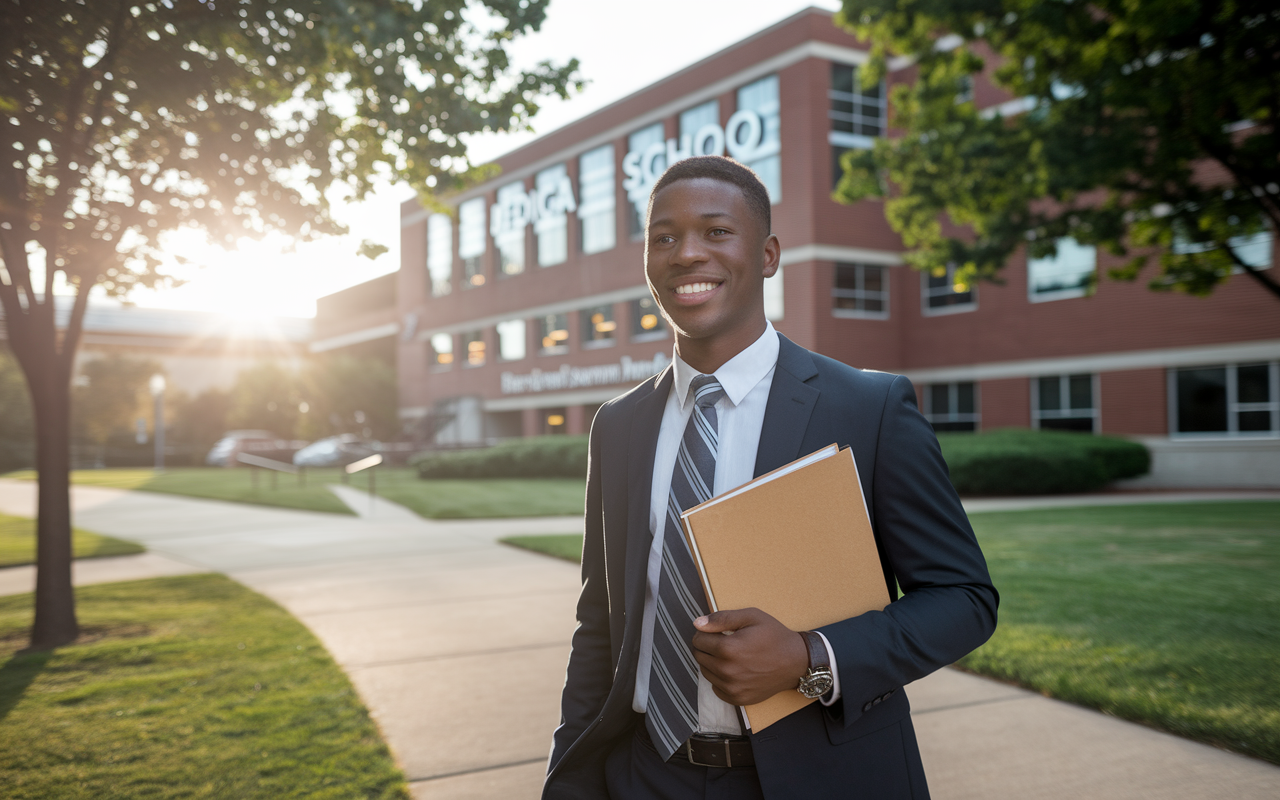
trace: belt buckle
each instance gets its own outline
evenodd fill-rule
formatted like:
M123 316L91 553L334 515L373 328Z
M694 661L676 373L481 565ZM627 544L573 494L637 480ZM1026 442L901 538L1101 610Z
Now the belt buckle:
M724 765L701 762L695 759L692 748L694 737L691 736L685 743L685 754L690 764L698 766L717 768L729 768L733 767L730 745L731 740L727 739L713 738L705 738L698 740L705 743L718 743L723 747L725 761Z

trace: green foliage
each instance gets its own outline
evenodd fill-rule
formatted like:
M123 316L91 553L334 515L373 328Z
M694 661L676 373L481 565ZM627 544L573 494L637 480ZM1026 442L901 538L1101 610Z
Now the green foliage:
M1054 255L1059 238L1068 237L1128 259L1111 277L1132 280L1146 267L1152 247L1159 251L1159 269L1150 287L1206 295L1239 267L1280 297L1276 281L1245 263L1236 249L1246 237L1280 227L1280 145L1276 84L1280 77L1280 9L1266 0L1221 3L1204 0L1105 0L1087 3L987 0L963 3L887 0L846 0L837 20L873 44L873 60L863 72L863 81L880 80L890 54L912 56L917 79L892 89L892 124L903 136L878 140L874 151L849 151L842 160L846 173L834 196L843 202L886 196L886 217L905 240L911 265L936 273L954 263L960 283L995 279L1021 247L1036 258ZM979 75L1032 106L1029 111L1004 116L979 112L973 102L956 102L967 81ZM936 46L949 34L958 47Z
M0 598L0 784L9 800L58 797L237 798L409 798L405 781L350 683L317 639L279 606L220 575L199 575L82 587L77 590L83 634L80 642L49 652L17 652L31 621L32 595Z
M230 396L228 391L210 388L193 397L176 392L172 401L167 400L166 418L168 431L174 442L190 446L200 456L202 464L204 454L228 429L227 419L230 411Z
M942 434L938 436L953 484L961 495L1041 495L1095 490L1114 480L1142 475L1149 470L1149 453L1143 444L1115 437L1067 432L1018 429L1001 429L977 434Z
M112 436L122 434L132 438L136 418L145 418L150 432L154 421L149 385L150 377L165 371L157 361L112 354L82 362L72 395L73 431L79 440L103 446Z
M507 440L488 448L457 451L437 451L420 453L412 457L409 462L422 478L567 477L586 477L588 455L588 437L554 435Z
M32 466L34 462L34 446L33 438L34 422L29 394L20 367L7 349L0 349L0 472Z
M271 362L262 362L240 372L229 397L229 407L226 419L229 429L265 429L285 438L295 437L298 426L302 396L297 374L283 365Z
M1280 504L1273 502L1227 502L1060 509L970 516L1001 597L1000 623L991 641L960 662L967 669L1019 683L1046 694L1280 764L1280 686L1275 679L1275 665L1280 659L1280 617L1273 612L1280 602Z
M302 438L315 439L342 433L354 433L381 440L393 438L399 431L396 372L390 365L376 358L358 358L340 355L327 355L314 358L300 376L302 397L308 405L308 411L299 419Z

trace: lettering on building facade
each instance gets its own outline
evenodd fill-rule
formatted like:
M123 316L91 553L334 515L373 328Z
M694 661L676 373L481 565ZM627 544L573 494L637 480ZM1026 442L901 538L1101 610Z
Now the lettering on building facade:
M566 364L553 371L533 370L529 373L521 374L506 372L501 373L501 390L503 394L521 394L610 385L627 382L638 382L657 374L667 366L669 359L665 353L659 352L650 360L636 360L624 355L618 363L583 367L578 367Z

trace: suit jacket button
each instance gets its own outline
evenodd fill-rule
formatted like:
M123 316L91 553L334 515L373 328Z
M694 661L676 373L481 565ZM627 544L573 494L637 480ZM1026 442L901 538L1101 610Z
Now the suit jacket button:
M865 712L869 711L872 707L873 703L871 702L866 702L863 707L863 711Z

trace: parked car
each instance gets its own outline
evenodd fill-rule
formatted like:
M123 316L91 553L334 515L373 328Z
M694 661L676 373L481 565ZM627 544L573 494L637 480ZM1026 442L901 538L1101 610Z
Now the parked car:
M262 430L234 430L226 433L211 449L205 459L206 463L211 466L234 466L236 453L245 451L248 444L260 444L273 443L279 439L273 432Z
M344 466L379 452L379 443L369 440L363 439L353 434L344 434L319 440L299 450L292 458L295 466L312 467Z

